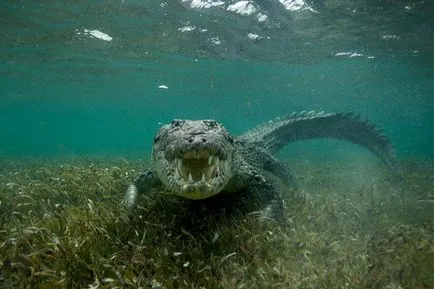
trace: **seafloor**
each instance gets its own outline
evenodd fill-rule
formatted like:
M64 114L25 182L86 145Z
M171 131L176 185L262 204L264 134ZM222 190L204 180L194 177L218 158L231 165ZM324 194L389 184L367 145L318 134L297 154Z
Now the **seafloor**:
M344 163L292 163L299 185L298 190L285 190L286 224L277 224L271 221L258 221L258 215L231 205L229 200L200 204L183 201L173 197L152 193L142 197L136 210L130 216L119 204L127 186L144 164L120 161L73 160L60 163L35 162L24 164L5 160L0 163L0 288L270 288L434 288L434 160L402 162L402 181L377 168L377 164L366 165Z

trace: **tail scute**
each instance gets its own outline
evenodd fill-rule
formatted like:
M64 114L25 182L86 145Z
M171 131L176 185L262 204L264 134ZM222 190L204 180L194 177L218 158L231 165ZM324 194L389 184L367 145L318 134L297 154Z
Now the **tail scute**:
M362 120L360 115L352 113L330 113L320 112L316 113L312 111L308 112L304 111L300 113L293 113L261 125L249 131L239 138L245 141L251 142L259 146L262 146L273 153L290 143L301 140L320 138L333 138L348 141L357 144L366 148L379 157L385 165L395 172L399 170L397 165L394 151L389 140L382 131L375 125L370 123L366 120Z

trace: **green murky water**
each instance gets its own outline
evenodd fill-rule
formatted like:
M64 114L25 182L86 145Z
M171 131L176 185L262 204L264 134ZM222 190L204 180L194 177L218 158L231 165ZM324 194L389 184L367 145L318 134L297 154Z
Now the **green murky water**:
M309 110L340 112L353 111L381 125L396 147L399 155L414 157L433 156L434 90L433 24L429 11L433 10L432 2L362 3L311 2L289 1L260 1L234 7L232 2L200 1L161 2L157 1L99 1L62 3L56 2L6 1L1 4L2 66L0 113L0 157L10 157L84 155L109 155L135 157L149 152L153 135L160 124L175 118L214 118L224 123L236 135L256 124L294 111ZM261 20L260 15L268 16Z

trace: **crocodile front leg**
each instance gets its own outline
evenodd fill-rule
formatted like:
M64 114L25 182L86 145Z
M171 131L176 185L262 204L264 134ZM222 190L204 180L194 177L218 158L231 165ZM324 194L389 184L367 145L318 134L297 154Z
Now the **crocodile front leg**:
M265 205L261 209L259 218L263 220L266 219L270 219L281 222L284 220L284 206L280 191L279 186L275 179L269 176L261 174L257 174L252 176L246 189L251 193L253 198L256 198L261 205Z
M255 206L251 207L249 204L245 209L251 210L259 207L260 219L272 219L278 221L283 221L284 211L283 201L281 195L282 184L280 179L271 173L267 173L260 170L246 162L243 158L237 158L235 172L230 182L227 187L227 192L236 194L241 191L246 193L247 203Z
M137 201L138 196L141 194L153 189L162 189L163 186L160 180L156 178L152 170L146 170L139 175L129 186L123 199L122 204L124 206L129 210L133 208Z

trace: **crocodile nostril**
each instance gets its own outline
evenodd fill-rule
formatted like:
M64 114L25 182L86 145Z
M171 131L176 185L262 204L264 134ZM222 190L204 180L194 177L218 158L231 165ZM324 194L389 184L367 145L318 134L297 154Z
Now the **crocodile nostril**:
M191 144L196 144L205 143L207 142L207 138L199 136L192 136L190 137L186 140L186 141Z

